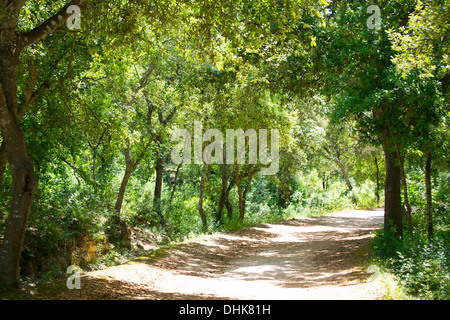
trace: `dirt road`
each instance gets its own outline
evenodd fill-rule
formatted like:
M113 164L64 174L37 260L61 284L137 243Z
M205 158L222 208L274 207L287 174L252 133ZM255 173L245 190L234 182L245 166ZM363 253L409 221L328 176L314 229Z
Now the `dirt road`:
M376 229L380 228L383 218L383 210L371 211L348 211L315 218L305 218L247 228L231 233L214 235L191 243L183 244L157 256L147 257L132 261L123 265L89 273L81 278L81 290L61 290L56 298L69 299L284 299L376 299L380 298L367 281L370 275L366 273L362 264L364 258L365 248Z

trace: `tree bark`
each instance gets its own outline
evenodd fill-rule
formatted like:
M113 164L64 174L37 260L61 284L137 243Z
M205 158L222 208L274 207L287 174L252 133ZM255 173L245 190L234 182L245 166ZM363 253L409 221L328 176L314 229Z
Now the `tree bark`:
M401 194L400 185L400 168L398 164L396 153L395 151L391 151L385 142L384 148L386 164L385 194L385 205L384 228L385 231L389 231L389 227L394 229L394 234L398 239L402 238L402 232L403 228L402 215Z
M0 284L13 285L17 286L20 280L20 259L25 230L32 203L37 186L37 180L33 162L27 151L24 134L20 126L17 92L17 76L16 71L19 64L20 51L27 46L43 39L67 21L72 14L67 12L67 8L71 5L78 5L81 10L85 10L86 0L72 0L57 13L34 29L26 33L17 33L16 29L20 12L26 1L20 0L18 1L1 1L0 6L2 17L0 24L0 129L7 154L13 181L13 191L10 209L5 228L3 245L0 254Z
M253 165L249 165L249 168L247 176L247 183L243 193L243 203L242 210L240 213L240 215L239 220L242 222L244 218L246 203L246 197L251 186L252 179L255 174L258 171L253 171L252 173L252 169Z
M431 170L432 152L430 148L426 151L425 174L426 196L426 204L427 224L427 228L428 240L432 240L434 236L434 228L432 212L432 195L431 174Z
M390 132L389 124L384 118L389 110L389 106L385 104L382 104L379 109L373 109L373 116L376 121L379 121L379 131L378 136L383 148L385 159L385 164L386 170L385 175L385 204L384 227L384 232L390 232L393 228L394 236L398 239L402 239L403 235L402 206L401 201L400 176L401 174L396 149L389 140Z
M156 141L158 146L156 166L156 175L154 195L153 207L156 213L160 220L160 223L163 224L165 220L162 213L161 202L162 193L163 173L164 168L163 153L163 137L160 132L156 137ZM173 117L177 110L176 105L165 119L162 110L158 108L158 118L161 125L165 128L169 122ZM151 120L151 116L154 109L153 103L147 96L147 102L149 109L147 117L147 121L150 126Z
M321 174L322 183L322 187L325 192L328 188L328 178L326 173L324 172L322 176Z
M229 164L223 164L221 165L222 173L222 187L221 194L218 206L218 210L216 214L216 221L220 221L220 220L222 216L223 209L225 205L227 195L227 191L229 175Z
M4 174L6 170L7 162L7 157L6 146L4 142L3 141L0 147L0 191L1 191L3 184Z
M120 214L123 202L126 189L127 185L132 173L134 170L136 166L135 166L132 158L131 158L129 141L127 138L127 145L124 151L125 157L125 162L126 166L124 176L122 180L115 205L115 210L118 217L120 217Z
M125 162L126 166L124 175L118 195L117 200L115 206L115 211L119 217L121 210L127 185L132 173L134 172L142 159L145 155L149 144L146 145L139 156L135 160L131 157L131 153L130 142L128 138L126 140L126 146L124 152L125 158Z
M408 228L408 234L412 236L412 212L411 207L409 203L407 187L406 176L404 168L404 163L403 158L400 152L400 149L395 139L393 131L391 130L391 126L389 121L387 121L387 131L392 140L394 145L398 164L400 173L400 178L403 186L403 190L404 202L406 209L406 216Z
M380 188L379 173L379 168L377 156L374 153L373 158L374 156L374 161L376 169L376 186L375 195L377 199L377 202L381 201L380 200L380 196L379 192Z
M174 195L176 191L178 181L179 173L180 169L182 165L182 163L180 163L177 167L176 173L175 175L173 187L171 193L170 199L170 203L172 202Z
M283 208L286 208L288 205L293 192L290 183L290 164L288 163L283 165L283 170L279 171L278 174L279 183L278 192L278 201L279 205Z
M131 178L132 170L131 168L127 163L123 179L122 180L115 205L115 210L117 215L120 216L121 211L123 203L125 193L127 185L129 181L130 176Z
M406 217L408 229L408 234L412 236L412 210L409 201L408 194L407 183L405 175L404 168L402 164L400 164L400 172L403 189L403 194L404 202L406 209Z
M397 143L395 143L396 147L396 152L397 158L399 165L401 181L403 186L403 192L404 202L406 209L406 214L408 229L408 234L412 236L412 211L409 202L407 184L405 171L404 168L404 162L399 150Z
M229 193L234 186L236 181L235 176L234 176L228 187L226 191L225 200L225 206L227 210L227 215L230 220L232 217L233 211L232 206L229 199Z
M31 158L28 154L25 142L25 137L19 125L16 112L17 105L11 105L11 103L17 103L17 99L5 99L4 91L0 83L0 128L6 149L12 175L13 183L13 191L10 209L5 228L3 244L0 255L0 283L10 286L18 286L20 279L20 267L19 265L22 245L24 237L26 226L37 185L37 179L34 169L34 165Z
M202 222L203 228L206 229L207 227L207 222L206 215L204 212L203 206L204 190L205 192L206 177L209 165L205 164L204 162L202 173L200 187L200 192L198 205L199 207L199 212Z
M243 194L241 185L239 179L239 164L236 164L235 178L236 184L238 190L239 202L238 200L239 210L239 221L242 222L244 217L245 211L245 207L243 199Z
M252 179L256 171L252 172L252 167L254 166L250 164L249 167L247 175L247 183L245 188L243 191L239 180L239 166L240 165L236 164L236 173L235 177L236 183L238 189L239 201L239 221L242 223L244 219L245 214L246 198L248 192L250 188Z
M158 147L156 166L156 175L154 195L153 203L153 207L157 215L161 220L161 222L164 220L162 215L161 202L162 191L163 173L164 166L163 162L162 145L162 136L160 135L157 137Z

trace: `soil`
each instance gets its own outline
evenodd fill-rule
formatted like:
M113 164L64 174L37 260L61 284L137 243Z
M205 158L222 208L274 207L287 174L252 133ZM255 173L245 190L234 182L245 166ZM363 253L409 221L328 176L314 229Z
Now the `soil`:
M39 298L48 299L150 299L155 300L166 299L252 299L265 300L284 299L382 299L381 294L370 285L370 275L364 266L368 244L375 230L379 229L383 221L383 209L361 211L347 211L314 218L303 218L246 228L230 233L220 233L191 242L182 244L154 255L133 260L125 264L87 273L81 277L81 290L70 290L63 284L56 290L39 290Z

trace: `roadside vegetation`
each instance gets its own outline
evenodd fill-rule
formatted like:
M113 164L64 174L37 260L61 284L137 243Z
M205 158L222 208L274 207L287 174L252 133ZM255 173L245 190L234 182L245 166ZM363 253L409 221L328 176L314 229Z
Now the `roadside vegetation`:
M86 269L123 262L133 256L205 234L302 216L318 215L348 208L385 207L385 224L372 245L382 268L391 271L409 294L428 299L447 299L449 294L450 94L450 9L448 1L382 1L370 7L367 1L230 0L222 1L74 0L70 1L14 0L0 3L0 287L20 287L22 281L50 280L65 273L70 264ZM223 138L229 130L243 134L230 145Z

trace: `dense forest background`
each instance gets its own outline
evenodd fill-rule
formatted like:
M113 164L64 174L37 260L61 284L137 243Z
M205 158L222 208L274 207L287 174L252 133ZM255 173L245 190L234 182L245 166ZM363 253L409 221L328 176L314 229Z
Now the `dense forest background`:
M2 134L0 154L0 280L10 284L21 279L52 278L73 264L91 268L100 263L112 263L145 248L145 239L161 245L203 234L304 215L320 214L347 208L385 207L385 225L374 241L374 249L384 265L399 277L410 293L424 297L447 299L450 295L450 165L449 108L450 58L450 4L447 0L401 1L295 1L291 0L191 1L27 1L0 1L0 130ZM279 129L279 171L274 175L259 174L266 163L249 164L248 154L245 163L174 164L170 153L178 142L170 138L177 128L185 128L194 136L194 122L202 123L203 131L214 128L225 134L227 129Z

